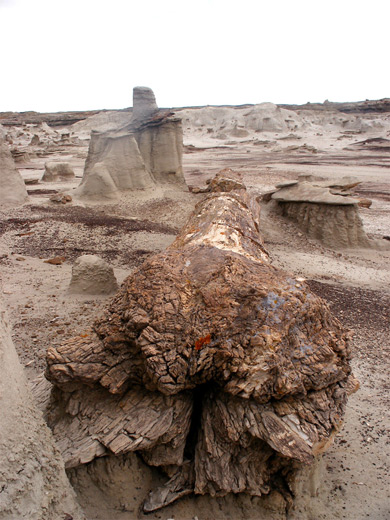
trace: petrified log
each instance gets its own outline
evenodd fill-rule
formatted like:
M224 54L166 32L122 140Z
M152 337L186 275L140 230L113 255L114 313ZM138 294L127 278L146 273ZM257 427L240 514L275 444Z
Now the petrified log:
M190 492L222 496L229 492L244 492L259 496L291 480L297 468L310 462L327 447L341 426L348 394L354 384L349 363L349 337L321 299L311 293L305 284L271 266L259 232L259 207L247 192L239 176L230 170L223 170L210 185L210 193L200 203L175 241L167 250L148 259L134 274L127 278L105 312L86 333L47 351L47 377L54 385L48 418L69 468L111 451L115 454L138 451L148 464L162 467L172 479L165 486L152 492L144 506L146 511L157 509Z

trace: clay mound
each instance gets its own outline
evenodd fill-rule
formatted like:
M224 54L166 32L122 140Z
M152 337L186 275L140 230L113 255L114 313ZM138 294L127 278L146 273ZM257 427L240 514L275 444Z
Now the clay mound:
M0 389L0 411L1 415L0 428L0 520L46 520L70 518L82 520L84 516L76 502L75 494L67 479L62 458L56 447L51 433L31 397L25 377L12 342L6 314L0 300L0 360L1 366Z
M319 240L327 246L334 248L349 248L372 247L373 243L367 236L364 230L362 221L359 214L358 207L360 200L352 197L349 190L360 183L356 179L349 177L344 178L337 181L333 181L313 176L300 176L297 181L278 185L276 190L266 195L264 200L271 199L275 201L283 216L293 219L308 236Z
M28 196L25 184L19 172L16 168L15 163L7 144L5 143L1 129L0 130L0 206L13 206L22 204L27 201Z
M115 131L103 133L92 132L90 144L82 181L76 193L81 197L108 198L117 198L121 192L128 191L154 189L159 186L174 186L186 189L182 166L182 147L183 143L181 121L168 112L158 111L152 91L145 87L135 87L134 92L134 103L133 112L135 116L126 126Z
M145 512L157 509L191 492L221 496L231 492L262 496L281 486L286 490L295 477L297 469L312 462L317 455L326 449L341 426L348 394L354 383L351 375L349 337L321 299L312 294L306 285L271 266L259 230L259 206L248 194L240 177L232 171L223 171L210 185L213 190L197 206L187 224L167 251L150 258L125 281L105 312L86 333L47 351L47 376L55 385L50 406L50 423L68 466L76 466L108 453L121 454L137 450L149 465L163 467L171 478L163 488L152 491L144 505Z

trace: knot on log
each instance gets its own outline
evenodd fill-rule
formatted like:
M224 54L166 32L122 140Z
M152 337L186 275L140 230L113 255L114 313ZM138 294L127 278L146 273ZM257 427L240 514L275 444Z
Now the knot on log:
M74 338L48 350L46 375L54 385L49 420L69 468L111 451L115 454L138 451L148 464L170 468L172 477L164 490L154 491L145 504L145 511L156 509L190 492L221 496L229 492L262 495L277 486L281 475L289 479L299 465L308 463L326 448L341 425L351 381L349 337L323 300L311 293L305 284L269 264L268 255L259 232L259 207L247 192L239 176L230 170L221 172L210 184L211 191L196 207L188 222L168 250L150 258L126 280L103 314L95 323L87 336Z

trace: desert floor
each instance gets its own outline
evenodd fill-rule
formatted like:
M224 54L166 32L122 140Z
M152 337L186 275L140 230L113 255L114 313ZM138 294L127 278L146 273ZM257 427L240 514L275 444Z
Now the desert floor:
M382 520L390 518L389 393L390 348L390 242L383 237L390 236L390 158L388 149L368 150L356 144L370 137L388 138L390 125L366 135L327 128L319 132L318 127L286 132L268 132L228 141L213 139L205 132L185 130L184 172L189 186L201 186L220 169L228 167L240 172L251 192L259 195L273 188L277 183L294 179L301 173L337 178L347 175L357 176L362 182L356 193L373 201L370 209L361 208L361 214L367 234L378 241L378 248L359 250L332 250L307 237L292 223L272 212L270 206L263 202L261 230L274 265L306 279L312 290L324 298L344 325L354 331L353 369L360 382L360 390L350 398L344 426L331 449L324 456L321 484L302 518L329 520L333 519ZM88 147L88 128L84 125L83 131L55 146L29 145L31 157L18 165L23 176L29 182L42 178L45 160L68 161L73 165L77 177L71 183L28 183L29 200L23 207L0 212L0 260L3 296L12 322L13 338L21 361L31 382L44 371L46 349L83 330L107 303L108 297L71 295L67 293L73 261L82 254L96 254L107 260L114 268L119 283L149 255L168 246L202 195L176 191L155 194L127 195L116 201L82 201L75 199L67 204L51 202L49 197L60 190L70 193L79 184ZM108 462L98 461L104 473L85 469L71 477L89 520L126 520L142 517L139 508L149 482L158 477L134 458L130 461L122 461L116 474ZM153 518L184 520L193 519L257 518L255 503L249 499L247 510L233 498L209 499L187 497L177 504L149 516ZM44 260L63 255L66 259L61 265L52 265ZM23 130L28 135L40 131L31 125ZM18 137L27 149L27 135ZM148 478L142 482L142 471L147 471Z

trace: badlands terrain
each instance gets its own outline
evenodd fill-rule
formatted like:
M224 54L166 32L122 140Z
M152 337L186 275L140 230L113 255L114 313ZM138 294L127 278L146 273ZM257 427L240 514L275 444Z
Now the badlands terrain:
M306 235L295 223L282 217L271 202L261 202L261 231L273 265L305 279L312 290L326 300L335 315L354 335L352 368L360 383L360 390L350 397L344 427L324 456L310 489L305 489L293 517L316 520L347 519L385 520L390 517L388 490L390 485L389 434L390 204L390 101L383 100L374 102L309 104L304 106L277 106L269 103L232 107L178 108L174 115L182 119L184 137L183 171L189 190L166 189L135 195L127 193L114 199L102 196L87 200L78 198L76 189L82 179L91 130L108 131L124 126L131 118L131 109L60 114L0 113L0 125L28 190L28 200L21 206L0 210L0 244L1 292L9 314L13 340L32 389L45 368L45 355L48 348L84 331L94 316L98 316L110 297L72 294L68 292L73 262L82 254L96 254L112 265L119 284L148 257L170 245L203 194L197 192L221 169L230 168L240 173L249 191L260 198L280 183L293 181L300 175L315 175L336 181L347 176L355 177L361 182L354 190L354 196L372 201L372 206L358 208L365 230L371 241L370 247L349 249L328 246ZM70 470L69 475L88 520L127 520L146 517L139 509L146 493L162 477L133 455L124 459L103 458L81 468ZM187 497L147 517L165 519L257 519L261 508L263 518L285 519L285 502L276 498L267 502L258 498L229 495L223 498ZM76 177L64 181L43 182L42 178L47 161L70 163ZM62 202L63 194L70 195L69 200ZM60 259L53 263L46 262L56 257Z

